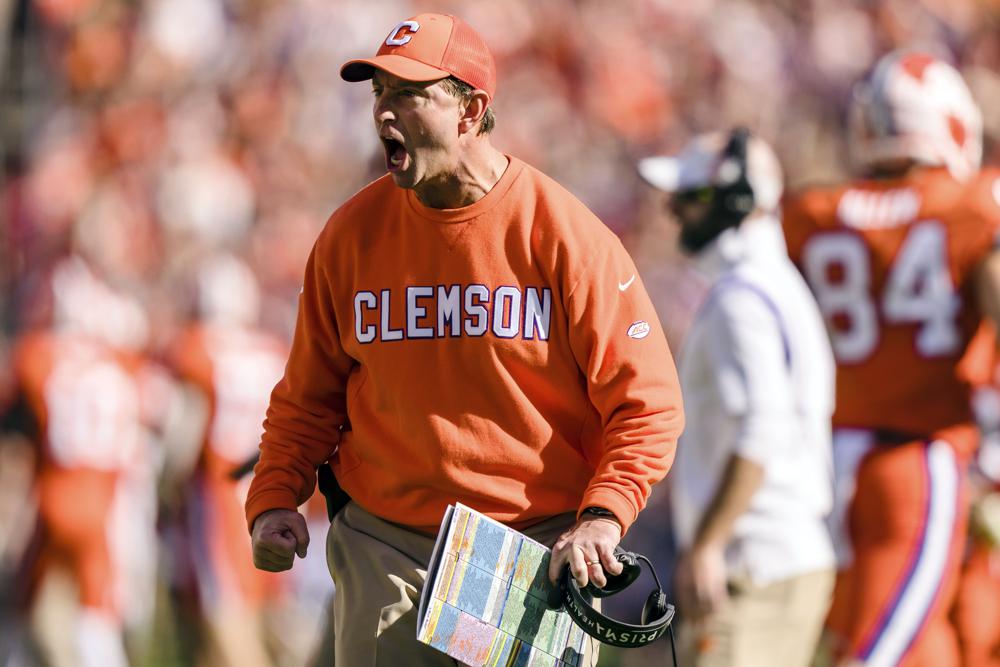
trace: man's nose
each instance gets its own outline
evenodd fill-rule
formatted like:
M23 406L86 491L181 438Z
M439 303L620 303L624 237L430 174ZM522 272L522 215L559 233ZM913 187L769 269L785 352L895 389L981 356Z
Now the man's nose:
M395 116L390 105L386 101L384 97L376 97L373 107L373 111L374 117L377 123L381 123L390 120L394 120Z

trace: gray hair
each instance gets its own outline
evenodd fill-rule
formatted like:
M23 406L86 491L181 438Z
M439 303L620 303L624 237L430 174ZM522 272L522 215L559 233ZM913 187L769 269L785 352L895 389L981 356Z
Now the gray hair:
M474 89L471 85L452 76L442 80L442 84L449 93L465 101L471 99ZM487 107L486 111L480 122L477 135L489 134L495 128L496 120L492 107Z

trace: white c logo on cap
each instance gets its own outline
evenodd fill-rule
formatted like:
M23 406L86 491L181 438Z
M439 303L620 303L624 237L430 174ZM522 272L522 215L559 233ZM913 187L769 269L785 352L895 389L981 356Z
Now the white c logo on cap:
M418 31L420 26L418 22L408 20L397 24L386 39L385 44L389 46L399 46L404 45L411 40L411 35L407 34L401 37L397 35L405 28L414 33Z

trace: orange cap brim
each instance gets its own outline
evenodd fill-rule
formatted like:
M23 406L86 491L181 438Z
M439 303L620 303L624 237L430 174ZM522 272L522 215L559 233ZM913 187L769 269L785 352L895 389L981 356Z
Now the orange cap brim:
M371 79L375 69L380 69L404 80L419 82L434 81L449 77L451 73L445 70L434 67L409 58L393 54L386 54L367 59L350 60L341 67L340 74L345 81L357 82Z

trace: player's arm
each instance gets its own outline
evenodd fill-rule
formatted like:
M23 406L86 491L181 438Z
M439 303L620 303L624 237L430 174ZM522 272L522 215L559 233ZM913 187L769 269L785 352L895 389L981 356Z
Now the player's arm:
M1000 327L1000 170L993 168L985 168L972 182L966 200L972 208L975 222L973 228L977 233L977 238L970 246L977 255L974 275L976 295L981 313ZM980 254L984 247L990 247L989 252L984 256Z
M29 545L33 534L35 506L33 485L35 469L38 464L38 425L23 395L18 393L13 396L0 396L0 516L11 518L0 522L0 563L20 563ZM0 565L0 575L6 575L11 571ZM9 406L4 399L12 400Z
M181 500L184 485L189 480L201 453L210 414L209 400L202 389L193 383L180 379L171 386L164 410L160 439L164 457L159 492L161 503L167 506L176 506Z
M996 324L1000 326L1000 249L994 249L980 264L976 276L976 285L979 304L982 313Z
M0 334L0 516L13 518L0 522L0 563L20 563L33 536L35 520L34 475L39 464L42 426L30 404L26 390L22 383L25 363L31 351L22 347L12 351L4 337Z

